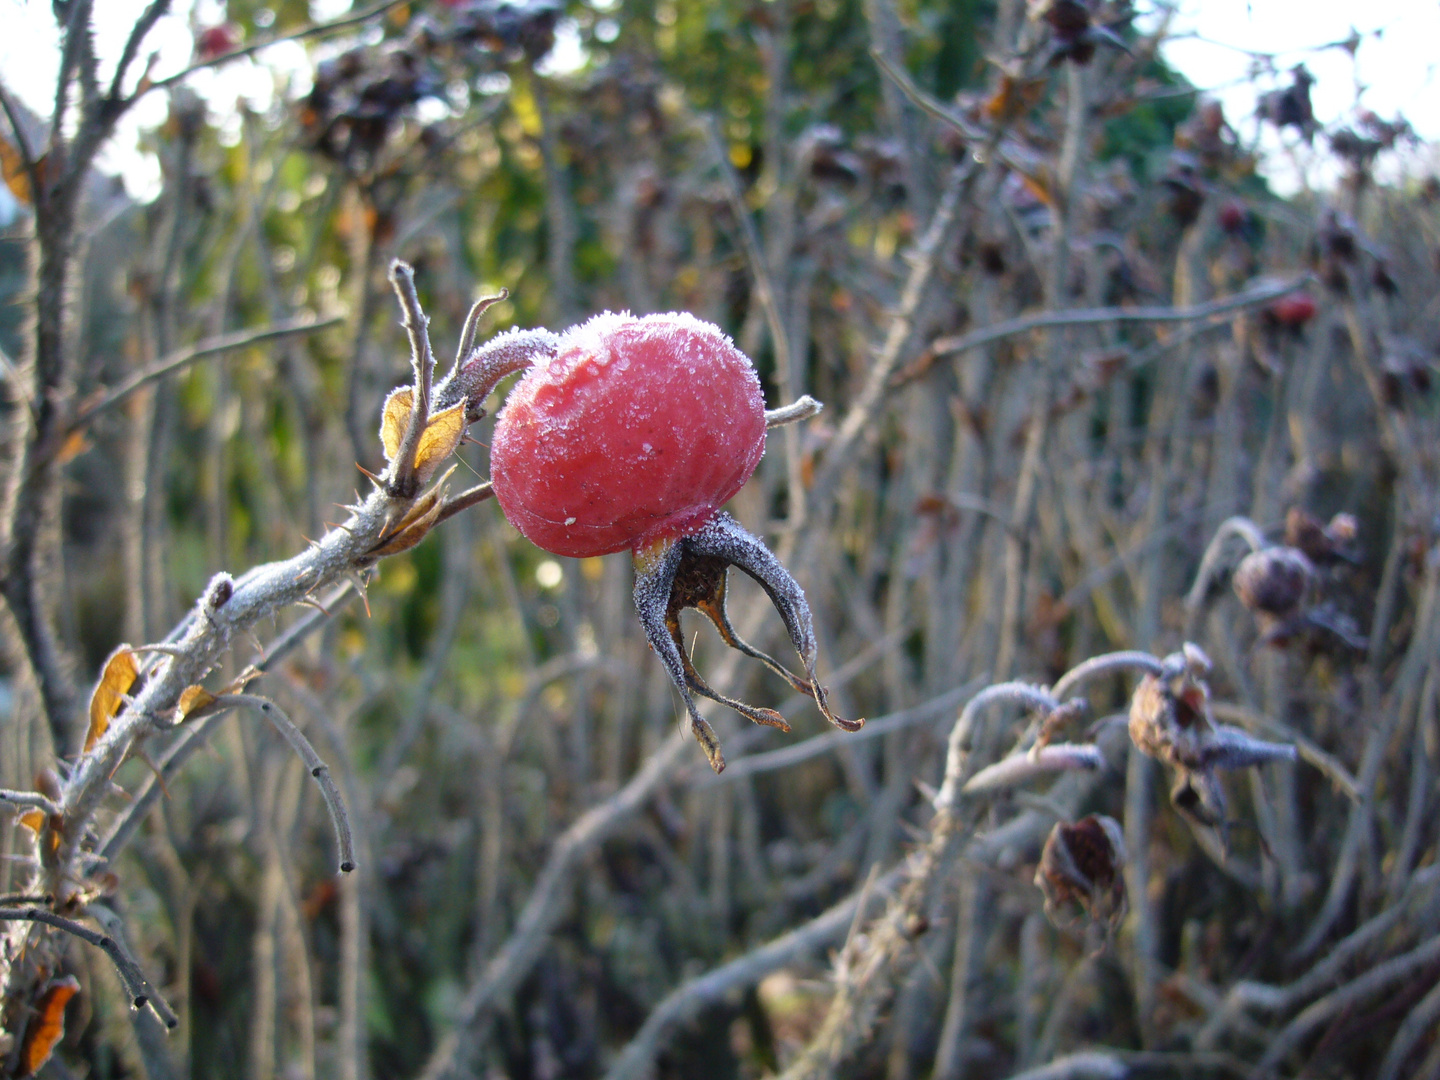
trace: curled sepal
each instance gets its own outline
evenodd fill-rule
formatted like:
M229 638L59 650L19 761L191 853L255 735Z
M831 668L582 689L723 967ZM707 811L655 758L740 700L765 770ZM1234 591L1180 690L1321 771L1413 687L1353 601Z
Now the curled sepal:
M816 647L809 607L799 586L769 550L724 513L694 534L677 539L661 539L634 549L636 609L648 641L684 699L692 730L717 774L725 768L716 733L697 711L693 694L718 702L757 724L790 730L783 716L772 709L750 705L715 691L694 669L681 632L680 611L693 607L711 620L725 644L765 664L799 692L812 696L826 719L846 730L857 730L864 722L838 718L829 710L826 692L815 675ZM796 676L776 660L742 640L730 622L726 606L726 576L732 564L745 571L763 587L781 615L805 667L806 677Z
M800 586L762 541L749 533L731 516L722 512L704 527L682 541L688 554L694 557L707 557L738 568L755 580L766 592L782 619L805 670L805 678L801 679L770 657L748 645L735 634L725 614L723 580L714 608L701 608L716 624L727 644L762 662L784 678L796 689L811 696L826 719L843 730L856 731L864 725L864 719L850 720L838 717L829 708L827 692L816 677L817 647L809 605Z
M725 764L718 738L709 724L699 713L691 693L692 668L678 632L671 632L669 612L671 588L683 554L678 540L664 539L634 550L635 577L634 598L637 614L652 650L656 653L683 699L690 719L692 733L703 748L715 773L723 771Z

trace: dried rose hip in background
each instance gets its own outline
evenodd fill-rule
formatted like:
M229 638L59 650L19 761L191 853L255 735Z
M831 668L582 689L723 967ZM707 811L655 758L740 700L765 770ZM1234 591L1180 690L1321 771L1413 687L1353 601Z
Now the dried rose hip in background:
M510 394L498 418L491 448L491 473L497 498L507 517L521 533L548 552L575 557L607 554L700 529L751 477L765 450L764 402L752 364L719 329L688 314L653 315L641 318L605 313L565 333L555 357L532 368Z
M764 453L766 425L763 398L753 365L719 328L682 313L636 317L606 313L562 334L551 357L540 359L516 385L499 415L491 445L491 473L496 495L508 520L537 546L559 555L586 557L631 549L636 568L635 604L648 640L684 699L692 730L717 773L725 767L717 737L697 709L691 693L712 698L757 723L790 730L781 714L720 695L693 669L680 628L680 611L695 607L713 622L725 643L763 662L798 690L811 696L829 721L850 731L863 723L835 718L815 674L817 650L808 603L800 587L765 545L719 509L749 480ZM802 678L739 638L729 620L725 600L729 567L738 567L762 585L781 615L806 671Z

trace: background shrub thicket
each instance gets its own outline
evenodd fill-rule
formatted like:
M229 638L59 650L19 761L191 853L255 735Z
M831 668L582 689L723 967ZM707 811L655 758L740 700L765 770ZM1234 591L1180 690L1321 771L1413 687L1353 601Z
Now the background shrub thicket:
M828 406L817 419L771 431L768 455L731 510L778 551L809 593L836 712L872 718L860 734L823 731L802 698L699 631L696 665L729 693L791 715L790 736L713 711L731 768L712 776L632 615L628 559L556 560L523 541L489 502L454 516L319 612L292 605L233 639L210 691L266 657L261 692L305 730L336 778L354 827L358 871L336 877L333 834L316 786L282 739L248 712L204 719L203 752L166 767L200 719L138 741L93 808L50 829L22 799L0 829L0 893L120 937L181 1022L166 1038L150 1010L134 1012L106 954L33 920L8 923L1 1075L19 1075L49 988L79 978L47 1076L927 1077L1078 1076L1440 1076L1440 788L1436 356L1440 197L1404 127L1361 112L1324 127L1310 115L1306 75L1257 64L1257 117L1227 117L1156 59L1163 31L1137 29L1124 5L816 1L396 4L304 37L313 68L260 114L165 83L170 118L145 137L164 173L159 198L133 205L87 167L145 74L142 44L112 94L110 60L92 77L86 0L61 2L70 119L31 118L7 91L6 174L24 209L0 241L5 444L0 786L70 801L86 743L88 689L117 645L162 642L213 578L300 552L385 465L376 433L384 394L411 376L385 272L395 257L411 263L438 354L450 355L474 297L508 288L484 325L563 328L598 310L689 310L724 327L758 364L770 408L810 393ZM1098 750L1101 768L1041 774L935 806L957 710L982 687L1016 679L1046 687L1086 659L1126 650L1148 655L1083 683L1084 708L1050 714L1055 741ZM1208 773L1226 805L1219 817L1125 737L1137 675L1189 641L1209 655L1210 719L1299 750L1300 760ZM1125 842L1111 869L1127 907L1111 921L1048 900L1032 880L1051 826L1093 814L1114 818ZM307 5L229 0L224 26L197 27L197 63L309 27ZM1034 742L1040 717L1003 695L964 732L960 780ZM1229 588L1246 546L1307 552L1304 594L1276 607ZM1255 138L1266 124L1297 157L1327 162L1332 188L1282 200L1256 174ZM736 581L735 619L761 648L783 652L784 633L757 587ZM459 451L459 488L485 477L486 420ZM177 356L183 361L120 401L105 393ZM583 64L557 71L556 37L583 46ZM1067 885L1090 905L1104 892L1089 871ZM70 870L46 880L52 838ZM135 832L95 859L120 820ZM136 804L164 766L164 797Z

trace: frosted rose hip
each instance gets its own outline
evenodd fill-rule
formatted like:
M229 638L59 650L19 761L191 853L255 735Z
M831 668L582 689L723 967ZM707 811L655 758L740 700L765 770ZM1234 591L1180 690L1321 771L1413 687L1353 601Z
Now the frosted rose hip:
M681 628L680 613L690 607L709 617L726 644L764 663L796 690L810 696L827 720L851 731L864 723L837 718L816 675L817 648L808 601L795 580L764 544L719 508L751 477L764 451L767 420L754 366L718 328L684 313L636 317L606 313L564 333L548 358L539 359L514 388L498 418L491 446L491 475L496 495L508 520L536 545L558 555L584 557L631 549L635 567L634 602L644 633L685 703L691 729L717 773L725 767L717 736L697 708L695 694L719 702L758 724L790 730L781 713L731 698L711 687L693 667ZM782 618L805 671L799 676L738 637L725 608L729 568L738 568L761 584Z
M511 523L539 547L556 554L579 557L609 553L695 532L704 526L753 474L765 448L764 402L753 365L717 327L684 313L636 317L605 313L563 334L555 357L532 368L511 392L498 418L491 447L491 474L498 500Z

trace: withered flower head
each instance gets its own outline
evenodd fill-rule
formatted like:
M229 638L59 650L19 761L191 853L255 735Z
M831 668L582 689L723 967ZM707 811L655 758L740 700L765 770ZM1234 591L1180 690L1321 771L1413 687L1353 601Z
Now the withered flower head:
M1295 613L1305 599L1314 578L1314 567L1302 551L1288 546L1274 546L1250 553L1241 562L1234 573L1232 581L1236 593L1245 606L1258 614L1283 618Z
M1126 857L1122 828L1112 817L1092 814L1074 823L1057 822L1047 839L1033 880L1044 894L1046 914L1058 927L1073 923L1063 912L1070 904L1078 905L1090 919L1104 924L1113 932L1129 909L1123 873Z
M1294 760L1297 755L1293 746L1258 741L1241 729L1215 722L1209 704L1210 691L1206 679L1211 663L1199 647L1187 642L1183 651L1165 658L1161 673L1146 675L1136 687L1130 707L1129 732L1137 749L1171 767L1175 774L1171 793L1172 805L1199 824L1218 828L1223 843L1226 837L1226 801L1217 771L1251 766L1278 760Z
M1353 514L1337 513L1328 524L1324 524L1300 507L1292 507L1286 514L1284 541L1288 547L1297 549L1316 567L1342 562L1356 563L1355 545L1358 533L1358 524Z

